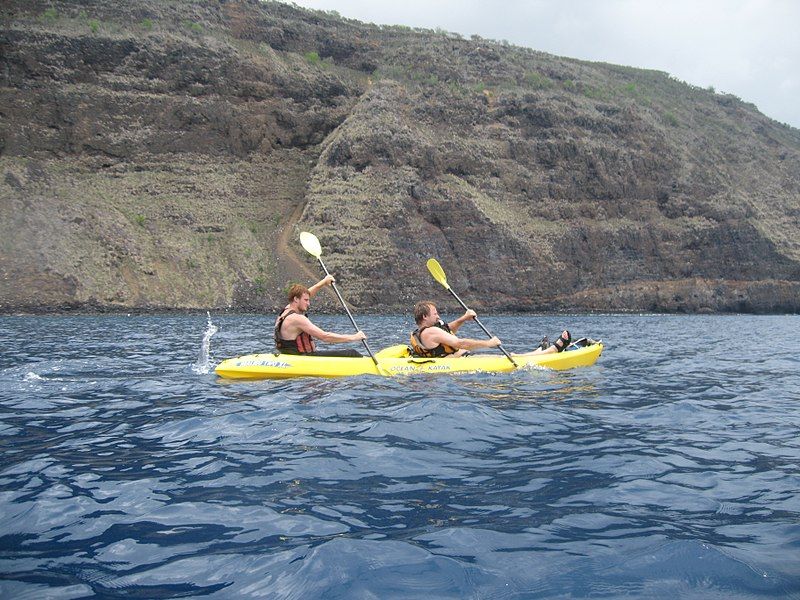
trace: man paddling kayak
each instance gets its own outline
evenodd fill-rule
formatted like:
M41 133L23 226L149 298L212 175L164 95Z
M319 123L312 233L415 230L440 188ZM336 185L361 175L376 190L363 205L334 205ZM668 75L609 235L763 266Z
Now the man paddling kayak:
M465 321L476 319L476 312L469 309L459 318L449 323L445 323L440 317L435 304L429 301L421 301L414 306L414 316L417 328L411 335L411 346L415 355L422 357L460 357L475 349L499 347L502 342L495 336L485 340L481 340L466 338L460 338L454 334ZM543 339L539 346L532 351L526 353L512 354L512 356L529 356L563 351L569 344L572 338L566 329L552 345L547 342L547 338Z
M309 308L311 298L326 285L331 285L335 280L331 274L327 276L309 288L299 284L292 285L288 291L288 303L276 320L274 332L275 345L279 352L285 354L298 354L315 356L358 357L363 356L355 349L317 351L314 339L330 343L337 343L358 342L366 339L366 335L360 330L353 334L339 334L325 331L313 324L306 315Z
M453 357L463 356L472 350L497 347L502 343L496 336L485 340L458 337L454 334L466 321L474 319L476 315L475 311L469 309L460 317L448 323L441 320L437 308L433 302L427 301L419 301L414 308L414 316L417 328L411 335L411 346L416 356L431 358L448 356Z

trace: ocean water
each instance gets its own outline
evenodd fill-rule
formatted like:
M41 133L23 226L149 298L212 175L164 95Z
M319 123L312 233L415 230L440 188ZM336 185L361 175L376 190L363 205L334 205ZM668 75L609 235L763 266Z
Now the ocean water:
M563 327L608 343L596 366L563 372L530 370L503 375L427 375L244 383L218 380L209 368L224 358L270 348L270 315L202 315L0 317L0 597L4 598L727 598L800 598L800 360L794 346L799 316L675 316L653 315L482 316L482 321L514 351L529 349L547 332L553 340ZM405 341L412 324L406 316L356 317L374 349ZM323 328L346 332L351 327L345 316L314 317ZM480 329L467 323L462 333L482 338Z

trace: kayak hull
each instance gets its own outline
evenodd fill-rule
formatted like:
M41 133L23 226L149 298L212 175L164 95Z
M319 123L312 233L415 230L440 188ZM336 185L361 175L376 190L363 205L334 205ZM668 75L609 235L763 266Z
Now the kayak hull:
M480 354L457 358L440 358L432 359L403 356L405 347L399 346L385 349L377 354L378 365L369 357L354 358L344 357L319 357L268 353L246 355L222 361L215 369L216 374L222 378L243 380L284 379L299 377L316 377L329 378L362 375L392 376L419 373L471 373L475 372L502 373L515 370L514 366L504 355ZM561 370L594 365L602 352L604 345L598 342L587 346L562 352L527 356L513 355L515 362L522 368L534 367Z

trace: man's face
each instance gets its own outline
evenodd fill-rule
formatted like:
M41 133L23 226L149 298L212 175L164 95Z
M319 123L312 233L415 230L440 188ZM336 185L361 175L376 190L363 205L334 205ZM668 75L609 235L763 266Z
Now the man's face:
M429 311L428 315L424 319L422 325L425 326L430 326L438 322L440 318L437 308L434 306L432 306Z
M306 313L310 307L310 297L309 293L303 293L300 297L296 298L296 302L297 310L302 313Z

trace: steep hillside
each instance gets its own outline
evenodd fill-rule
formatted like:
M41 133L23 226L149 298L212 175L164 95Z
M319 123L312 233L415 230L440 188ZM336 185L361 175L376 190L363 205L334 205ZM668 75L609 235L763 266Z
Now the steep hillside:
M439 258L454 288L478 308L538 310L796 311L800 309L800 132L770 120L739 99L688 86L663 73L566 59L476 38L466 40L448 33L368 25L273 2L14 2L3 6L0 158L0 311L67 308L274 308L289 280L312 282L320 273L296 242L302 228L316 233L347 297L360 311L406 310L421 296L448 301L423 266L428 256Z

